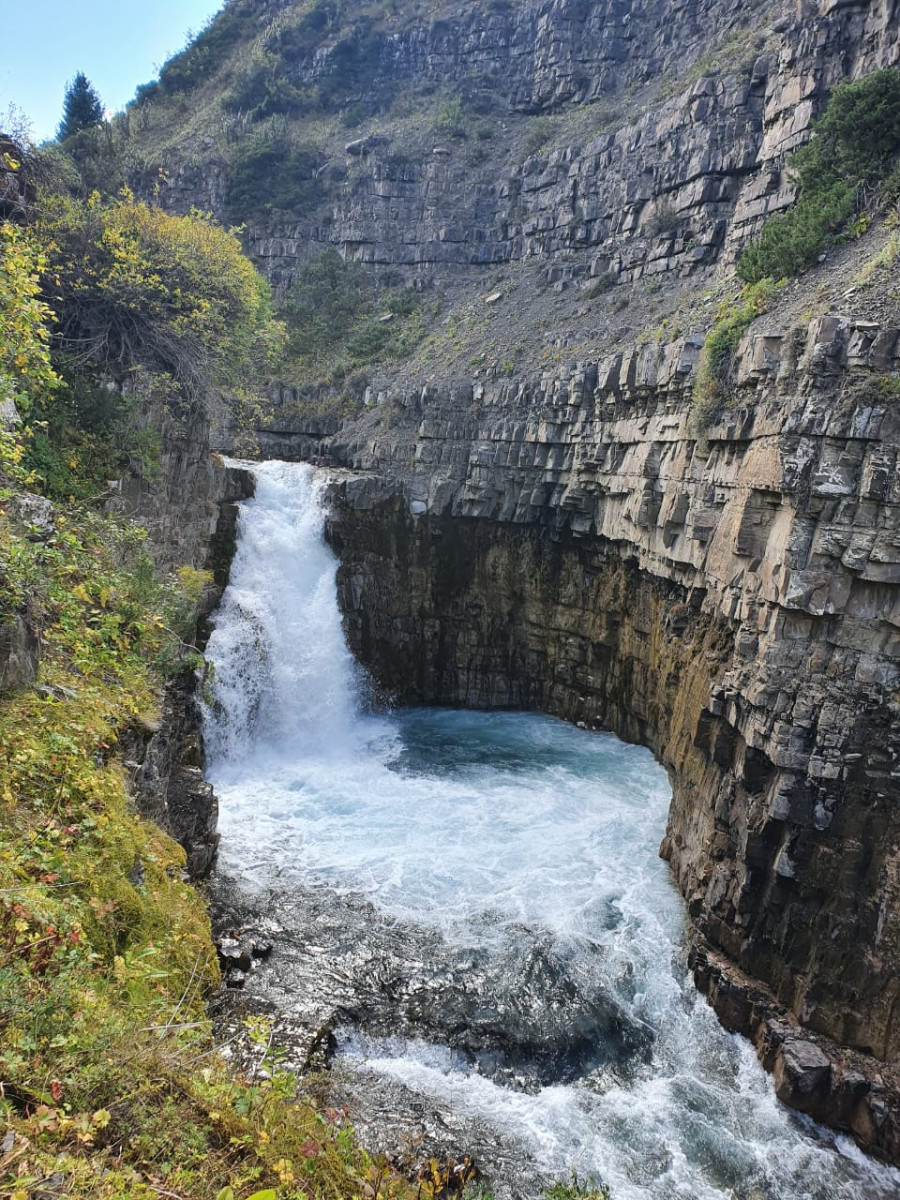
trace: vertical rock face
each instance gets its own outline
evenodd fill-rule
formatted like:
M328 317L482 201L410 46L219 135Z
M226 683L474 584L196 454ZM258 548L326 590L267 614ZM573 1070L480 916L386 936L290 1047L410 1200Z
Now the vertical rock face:
M621 0L531 0L465 6L427 23L401 7L391 20L289 36L265 3L259 3L261 42L294 88L332 92L337 107L372 106L364 131L348 141L346 131L323 132L312 184L302 203L248 223L247 248L278 289L289 286L301 265L329 244L383 274L423 283L480 278L486 267L525 261L553 263L563 279L593 274L630 282L647 276L688 275L730 257L767 214L789 204L794 192L783 172L784 155L804 141L833 84L897 62L900 52L900 10L896 0L772 0L750 6L732 0L632 3ZM184 211L195 205L228 217L231 166L215 151L212 131L202 145L176 152L144 181L169 207ZM463 100L464 139L435 131L426 98L447 88ZM532 120L542 113L558 118L551 135ZM267 180L260 179L259 207L267 209ZM391 107L397 100L411 111L401 119ZM479 143L481 118L489 139Z
M900 0L686 0L682 3L564 0L463 6L426 25L399 5L390 21L284 39L293 5L258 0L260 40L293 86L333 95L304 203L247 224L248 248L279 292L328 244L388 281L446 288L454 303L489 279L526 314L514 337L543 340L545 324L575 323L580 363L541 378L400 390L386 368L372 386L373 412L342 430L280 410L259 441L265 456L325 459L360 472L336 486L331 538L341 556L340 593L352 646L383 686L407 701L540 708L648 743L670 770L674 795L664 846L698 937L697 977L756 1039L784 1094L802 1098L825 1087L818 1057L783 1032L785 1022L878 1063L900 1064L900 413L900 329L888 309L874 322L835 314L747 339L739 352L735 403L699 442L689 409L701 341L688 338L605 356L606 329L627 338L610 314L626 289L589 309L555 308L546 288L576 286L585 305L621 281L635 297L726 265L765 218L793 200L784 157L805 140L833 85L900 60ZM208 147L173 156L161 195L169 207L228 209L231 166ZM900 1101L881 1117L874 1085L849 1082L833 1068L832 1118L882 1153L900 1157ZM452 86L470 123L465 139L437 133L426 98ZM349 140L330 117L359 101L365 126ZM730 969L761 985L766 1002L746 999ZM492 128L480 149L474 121L483 114ZM554 116L552 133L533 124L539 114ZM421 371L441 373L422 352ZM409 112L390 109L407 92ZM632 307L629 325L650 320Z
M210 448L210 422L198 404L182 415L174 416L154 407L147 417L159 440L159 458L149 470L131 472L118 482L110 509L135 520L148 529L151 552L162 570L184 565L202 569L219 550L215 535L220 523L229 520L228 505L253 493L247 472L232 472Z
M341 558L339 585L351 645L386 689L412 702L540 708L647 743L670 770L674 794L664 846L696 930L712 949L767 986L785 1012L809 1030L888 1063L900 1062L900 484L899 330L832 315L795 330L748 339L740 351L737 405L709 430L708 458L686 432L696 345L649 346L536 383L395 396L391 421L370 420L331 439L333 461L367 471L336 483L330 536Z
M205 645L205 621L227 583L236 537L237 503L253 494L253 477L245 470L228 467L210 448L210 424L201 406L195 405L179 419L156 408L148 412L148 419L159 435L160 456L149 477L134 472L121 480L110 507L148 529L150 551L161 573L180 566L210 569L216 586L207 590L205 611L200 614L198 645ZM119 747L140 811L170 833L185 849L190 878L204 878L212 868L218 844L218 803L211 785L203 780L204 761L194 672L189 670L166 688L161 721L150 726L137 723L122 736Z

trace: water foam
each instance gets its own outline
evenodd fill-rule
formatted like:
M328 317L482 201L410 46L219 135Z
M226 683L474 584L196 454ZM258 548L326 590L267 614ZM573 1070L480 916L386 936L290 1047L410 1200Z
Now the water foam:
M352 1028L341 1036L345 1059L443 1103L461 1106L522 1140L552 1173L596 1171L607 1179L617 1200L682 1197L694 1200L886 1200L899 1194L900 1174L866 1161L847 1141L834 1138L780 1106L748 1043L726 1034L691 985L684 959L684 908L657 853L669 798L666 776L646 751L536 715L414 711L379 719L361 712L356 670L342 638L335 591L336 564L323 541L319 483L310 467L269 464L256 468L257 496L243 507L231 580L207 652L214 665L216 701L205 726L213 781L220 796L223 863L250 888L293 879L363 893L376 907L405 921L437 927L449 942L481 947L490 954L548 939L583 995L609 993L634 1025L652 1031L652 1053L622 1077L607 1075L527 1093L500 1085L459 1054L417 1038L374 1039Z

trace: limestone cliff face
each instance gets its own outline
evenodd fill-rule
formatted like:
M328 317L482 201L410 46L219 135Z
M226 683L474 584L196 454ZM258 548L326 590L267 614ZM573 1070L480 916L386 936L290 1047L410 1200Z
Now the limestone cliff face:
M205 646L205 622L227 582L236 536L237 502L253 495L253 482L249 472L228 466L210 448L210 420L198 401L176 416L160 404L151 404L144 413L148 424L159 435L160 459L146 475L136 469L119 480L110 508L147 529L149 550L162 575L182 565L212 571L215 586L206 590L205 610L200 613L197 645ZM204 758L195 672L188 670L169 682L162 697L160 721L149 724L138 721L120 738L119 750L140 812L160 825L185 847L190 878L203 878L211 871L218 844L218 804L211 785L203 779Z
M317 114L318 159L303 205L248 221L247 246L279 292L328 244L387 279L446 290L450 308L474 329L452 372L481 380L450 386L447 362L422 353L393 374L385 367L366 394L372 411L346 424L306 417L290 395L258 438L263 456L323 460L359 471L336 487L331 538L341 557L340 592L351 645L385 688L407 701L540 708L650 744L671 773L674 799L663 849L686 899L697 939L696 974L730 1024L754 1035L785 1096L854 1132L865 1146L900 1160L900 1075L888 1101L884 1082L900 1058L900 428L898 326L893 299L866 321L838 314L752 336L740 349L735 404L700 438L689 413L700 337L607 353L649 324L654 293L672 298L690 275L693 306L765 217L793 199L784 156L805 140L833 85L900 60L900 0L687 0L683 3L564 0L465 6L426 23L402 3L373 24L284 40L294 6L277 0L239 0L259 17L259 41L299 89L323 88L337 101ZM228 212L233 166L213 132L173 153L160 187L164 204ZM500 379L502 350L522 340L525 363L577 343L579 365ZM426 98L454 92L470 125L465 139L436 132ZM802 1027L829 1047L825 1066L784 1032ZM338 123L341 105L362 113L352 135ZM680 328L706 330L710 320L690 310ZM493 128L480 149L474 123L484 117Z
M211 451L210 421L200 404L192 405L182 413L172 414L161 404L151 404L144 419L159 441L159 459L143 470L137 465L118 482L111 509L138 522L148 530L150 551L163 571L184 565L200 568L211 566L218 568L216 532L221 523L224 536L228 537L228 525L234 521L233 503L249 494L245 473L230 471L221 459Z
M353 136L338 127L320 135L313 198L247 225L247 248L279 290L290 283L301 265L329 243L374 269L425 283L479 277L486 266L547 260L572 277L605 275L625 282L672 272L683 276L727 259L767 213L789 204L793 192L783 173L784 155L803 141L834 83L896 62L900 53L899 0L689 0L635 4L619 0L532 0L465 6L426 22L402 6L397 16L337 34L308 32L295 44L281 32L279 8L258 0L260 37L292 84L301 89L326 85L342 106L372 109ZM164 163L161 200L176 210L196 205L227 217L231 169L212 129L201 146L177 147ZM424 96L449 87L462 98L468 137L457 142L414 115ZM552 114L560 120L537 149L532 143L535 114ZM390 103L411 96L412 117L394 115ZM490 126L490 140L479 144L475 131L479 118ZM259 179L259 207L267 202L267 179ZM159 173L150 171L148 187L160 187Z
M697 344L649 345L557 378L398 395L383 412L321 444L334 461L366 472L336 483L330 536L341 558L339 585L351 645L379 682L406 702L541 708L649 744L671 772L673 799L664 847L698 933L708 946L770 989L785 1010L810 1031L889 1063L900 1061L900 479L899 330L830 315L805 328L748 338L741 349L736 403L708 433L708 457L687 427ZM890 1134L862 1138L886 1153L900 1154L899 1123Z

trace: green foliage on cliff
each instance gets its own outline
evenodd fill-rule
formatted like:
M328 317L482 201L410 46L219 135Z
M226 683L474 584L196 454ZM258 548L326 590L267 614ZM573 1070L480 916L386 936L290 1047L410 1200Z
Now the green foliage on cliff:
M757 283L745 286L739 297L720 306L713 327L706 338L702 349L695 380L689 422L689 432L703 444L709 425L721 408L728 403L731 393L736 352L744 333L755 320L771 306L779 286L771 279L765 278Z
M197 212L181 218L137 201L126 191L115 199L50 195L40 201L29 237L42 248L32 276L39 285L44 317L53 315L43 343L61 385L52 397L43 387L32 401L31 435L26 445L26 460L51 495L86 498L99 493L131 463L145 471L158 456L142 412L147 404L178 415L195 404L218 410L239 408L251 402L282 352L284 328L274 319L267 286L241 251L238 237Z
M62 350L110 377L122 379L139 364L165 373L191 394L213 385L229 385L266 364L266 355L278 346L278 329L273 323L267 287L242 251L237 237L197 212L180 218L138 201L125 191L117 199L105 200L95 193L85 200L62 196L47 197L40 209L35 229L46 249L45 288L56 311L54 342Z
M280 309L289 333L288 374L298 380L339 379L352 372L381 361L401 359L410 353L424 335L427 313L421 296L410 288L379 289L372 277L359 263L343 260L335 249L328 249L304 268Z
M853 215L864 212L869 205L896 201L900 190L900 67L875 72L858 81L841 83L834 89L823 116L815 124L812 140L793 155L788 167L800 193L793 208L768 220L758 239L749 245L738 260L738 274L747 283L757 283L768 275L777 278L795 274L811 266L844 230Z
M47 259L34 235L6 221L0 227L0 402L12 398L21 410L28 407L32 397L54 390L58 382L50 360L50 333L47 325L52 312L41 296L41 279L47 272Z
M298 1080L270 1053L263 1074L239 1075L217 1055L204 1001L220 979L205 908L199 894L182 880L184 853L167 835L135 813L129 785L131 748L149 739L158 726L159 667L185 663L180 638L194 625L203 576L187 571L163 586L155 580L140 529L71 505L40 536L16 515L0 514L0 619L27 606L29 622L44 631L39 687L23 689L0 702L0 1079L0 1117L14 1142L0 1157L0 1194L27 1200L39 1180L61 1174L66 1195L94 1200L173 1195L213 1200L228 1186L237 1197L271 1188L280 1200L320 1195L346 1200L365 1194L398 1199L409 1194L403 1178L359 1149L344 1115L297 1097ZM270 1032L257 1021L249 1035L267 1045Z
M403 1178L359 1149L345 1115L298 1096L298 1080L269 1052L262 1073L241 1075L217 1053L205 1001L220 978L204 902L183 879L184 851L135 809L133 759L159 728L161 684L193 667L197 608L209 581L204 573L183 569L167 580L156 577L143 530L73 499L49 507L25 493L41 486L25 459L47 445L77 480L82 447L71 444L70 414L96 430L129 395L103 385L141 372L171 383L173 399L244 379L270 326L267 297L233 239L200 217L171 218L125 197L112 201L46 198L31 229L0 225L0 384L19 406L22 422L4 431L0 464L0 623L28 630L42 648L38 679L0 698L0 1113L5 1135L0 1160L0 1194L18 1200L37 1194L42 1182L80 1200L183 1196L201 1200L262 1194L284 1200L318 1196L350 1200L362 1195L398 1200L411 1194ZM265 1048L271 1040L267 1027L255 1021L248 1034Z
M256 128L236 149L234 153L228 187L228 210L230 219L237 225L249 220L261 221L274 213L287 211L295 215L301 214L323 199L324 193L318 172L322 157L315 147L298 138L282 118L274 118Z

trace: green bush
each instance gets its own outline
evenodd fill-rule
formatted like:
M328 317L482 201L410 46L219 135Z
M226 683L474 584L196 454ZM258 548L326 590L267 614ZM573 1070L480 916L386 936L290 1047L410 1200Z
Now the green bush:
M160 70L159 85L162 91L168 95L192 91L214 75L227 59L231 51L253 32L256 15L251 5L230 3L210 19L198 35L190 41L186 47L167 61Z
M900 190L900 177L896 163L900 148L900 69L894 67L874 72L860 81L840 83L833 91L824 114L815 124L811 141L794 154L788 167L800 191L794 208L767 221L759 237L742 253L736 269L741 280L755 284L767 276L779 277L796 274L814 264L827 247L834 242L853 215L872 201L882 184L882 201L892 202Z
M412 288L395 287L383 290L361 264L343 260L334 248L329 248L304 268L280 310L288 330L289 350L297 374L306 382L326 374L341 378L354 369L380 361L405 357L419 341L423 332L423 312L421 298Z
M295 215L308 211L324 198L324 190L316 172L321 160L319 150L310 144L296 142L283 119L273 119L253 132L249 140L239 147L233 159L228 186L228 211L230 220L239 225L249 219L265 217L274 212L286 212Z
M223 99L222 103L226 111L248 113L255 120L261 120L274 115L293 113L301 113L311 106L312 95L308 89L298 88L285 77L280 61L275 55L259 52L253 58L250 64L237 78L232 88Z
M438 110L433 123L433 131L440 136L462 140L467 137L467 128L461 101L457 96L448 101Z
M53 345L92 369L96 379L123 381L140 365L168 375L187 393L238 383L256 374L264 364L266 346L274 351L279 329L272 322L268 287L242 252L238 237L198 213L178 217L138 201L127 191L114 200L102 200L96 193L86 201L56 196L45 199L35 231L47 249L46 272L41 280L57 316Z
M769 308L777 291L777 285L768 276L755 284L746 286L737 300L723 305L718 312L714 326L706 338L701 354L694 386L689 431L701 441L709 424L717 412L729 398L736 351L744 334L754 320Z
M754 284L769 276L778 278L795 275L813 265L833 242L855 210L854 190L840 181L823 194L803 194L791 211L773 216L765 225L758 239L749 245L741 255L737 268L738 276L747 283Z
M534 155L548 143L552 133L551 121L544 117L538 117L531 124L525 140L524 151L526 157Z
M593 1177L581 1178L573 1171L570 1181L561 1181L544 1190L544 1200L610 1200L610 1192L607 1186Z

